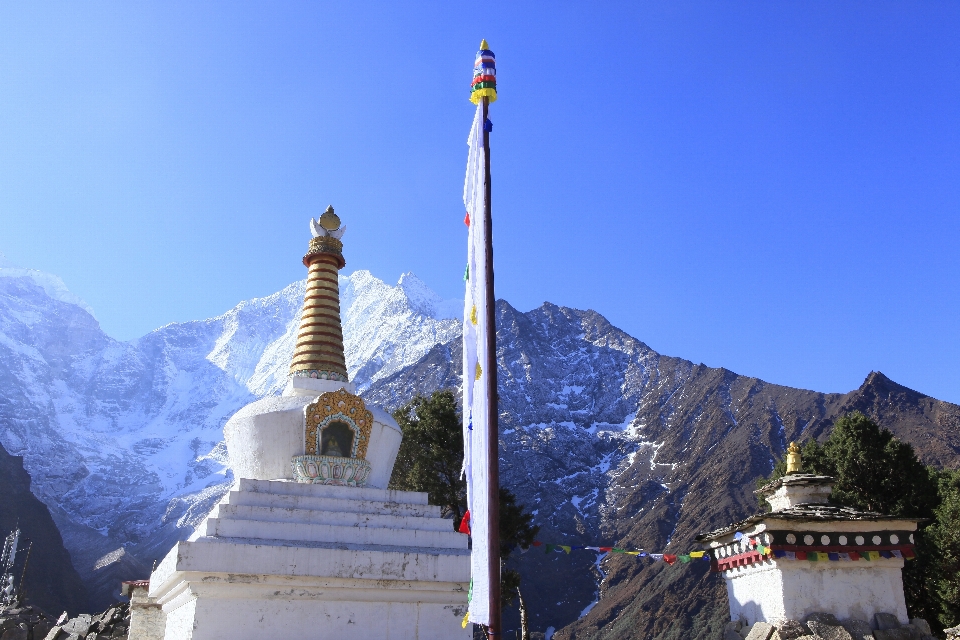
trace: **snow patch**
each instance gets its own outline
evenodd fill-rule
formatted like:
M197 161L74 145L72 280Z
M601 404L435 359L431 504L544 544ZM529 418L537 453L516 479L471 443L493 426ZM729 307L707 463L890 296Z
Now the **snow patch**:
M598 553L595 561L594 566L600 577L597 583L597 589L595 599L583 609L577 619L581 619L587 615L599 602L600 596L600 590L602 583L606 576L606 574L603 570L601 564L603 560L607 557L608 552L604 552L602 553Z

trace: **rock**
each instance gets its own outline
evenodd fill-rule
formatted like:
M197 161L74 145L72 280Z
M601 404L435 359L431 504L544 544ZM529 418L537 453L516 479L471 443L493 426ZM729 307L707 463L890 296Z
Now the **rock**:
M800 636L795 640L822 640L822 639L815 635L802 635L804 636Z
M799 621L787 619L779 619L772 623L776 630L782 640L794 640L810 633L809 629Z
M58 635L61 635L61 630L62 628L59 624L52 627L44 638L43 640L57 640Z
M728 631L732 631L739 634L743 626L742 622L740 620L736 620L727 623L724 628L724 632Z
M842 626L840 621L832 614L816 612L808 615L805 620L809 628L809 622L814 621L819 622L831 626ZM814 635L817 633L811 629Z
M775 629L771 624L764 622L759 622L759 621L750 627L750 630L745 640L770 640L771 635L774 633Z
M61 626L61 627L69 620L69 616L67 612L68 611L64 611L58 619L56 623L57 626Z
M85 637L90 630L93 620L91 615L87 614L81 614L81 615L68 621L67 623L63 625L63 631L69 634L75 634L81 637Z
M29 629L25 624L21 623L6 630L0 636L0 640L28 640Z
M723 640L743 640L739 632L726 629L723 635Z
M915 637L919 639L919 636L913 636L916 630L911 627L898 627L900 628L886 629L879 629L873 632L875 640L914 640Z
M842 625L854 640L875 640L872 629L869 623L863 620L852 619L843 621Z
M947 640L956 640L960 639L960 625L950 628L945 629L944 632Z
M837 621L835 617L830 616L837 624L832 624L822 621L814 619L808 620L807 625L813 634L825 640L852 640L851 634Z
M901 627L899 621L895 615L887 613L879 612L875 614L875 622L878 630L884 630L897 629Z
M922 635L928 636L932 635L932 631L929 624L925 619L921 618L914 618L910 620L910 625L914 626L920 631Z
M43 640L46 636L51 628L51 623L46 618L40 618L34 625L32 629L32 633L34 640Z

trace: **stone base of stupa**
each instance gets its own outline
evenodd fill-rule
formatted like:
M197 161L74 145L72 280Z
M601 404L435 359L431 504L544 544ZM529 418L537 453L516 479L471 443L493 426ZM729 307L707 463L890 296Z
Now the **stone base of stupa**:
M166 640L235 640L273 638L364 640L375 638L403 640L470 639L472 629L460 626L467 607L470 565L467 537L453 531L451 520L440 518L440 507L428 505L425 493L241 479L188 540L177 544L155 570L150 578L150 595L163 607Z

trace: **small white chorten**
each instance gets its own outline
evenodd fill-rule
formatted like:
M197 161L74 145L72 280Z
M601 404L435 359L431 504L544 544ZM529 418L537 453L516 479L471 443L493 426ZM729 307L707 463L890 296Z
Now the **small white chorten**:
M426 494L386 490L403 434L391 416L365 404L348 381L343 350L337 271L345 265L341 252L343 229L331 206L318 221L311 220L312 241L304 262L309 271L303 313L289 381L282 396L261 399L239 410L227 423L224 432L236 484L186 541L176 544L149 578L149 598L162 606L165 640L260 640L264 637L353 640L376 638L433 640L471 637L471 629L461 625L467 606L470 566L467 536L454 532L451 520L441 518L439 507L428 505Z
M876 614L892 614L903 624L908 624L901 573L905 560L913 557L914 534L918 521L827 504L834 478L799 473L799 449L791 442L787 474L757 491L771 506L772 512L757 515L719 530L698 536L697 540L711 548L714 569L721 572L726 583L731 619L748 625L785 620L803 621L813 613L831 614L839 619L874 621Z

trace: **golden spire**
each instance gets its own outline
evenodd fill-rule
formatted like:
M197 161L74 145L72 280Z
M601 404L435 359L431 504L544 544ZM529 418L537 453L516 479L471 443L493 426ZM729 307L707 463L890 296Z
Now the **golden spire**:
M341 239L346 228L341 226L339 217L334 213L333 207L329 206L319 220L310 220L310 228L313 236L303 262L308 269L306 289L301 322L289 375L348 382L344 353L339 300L338 271L345 266Z
M481 50L485 50L489 49L489 46L486 40L484 39L483 38L480 44L480 48Z
M799 446L795 442L791 442L788 448L787 458L786 456L787 464L786 474L794 474L802 472L802 466L800 450Z

